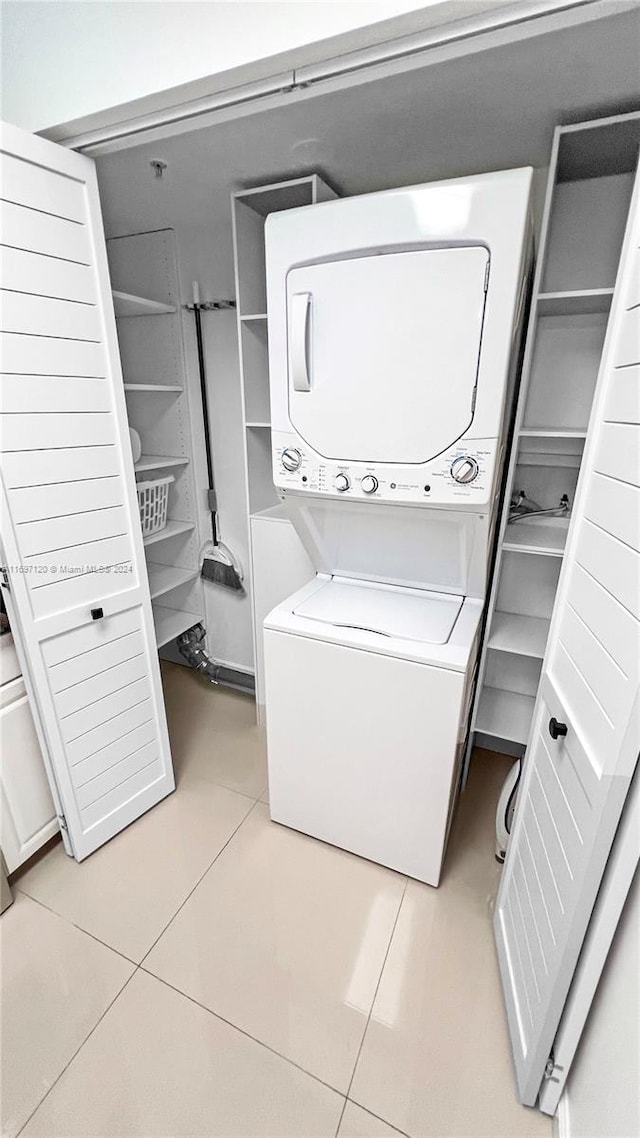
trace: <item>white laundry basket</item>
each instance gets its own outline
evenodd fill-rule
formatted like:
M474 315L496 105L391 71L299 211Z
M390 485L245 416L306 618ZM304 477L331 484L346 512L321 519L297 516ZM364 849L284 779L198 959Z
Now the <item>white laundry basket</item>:
M140 517L143 536L149 536L160 531L165 528L167 521L169 486L174 480L172 474L159 478L137 483L137 491Z

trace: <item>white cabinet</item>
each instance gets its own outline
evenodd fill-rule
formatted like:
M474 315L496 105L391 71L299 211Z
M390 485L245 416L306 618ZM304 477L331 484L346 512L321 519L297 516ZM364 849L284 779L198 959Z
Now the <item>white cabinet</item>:
M0 843L9 874L13 872L39 849L59 828L54 804L52 799L23 681L11 635L6 633L0 640L0 737L2 741L0 760Z

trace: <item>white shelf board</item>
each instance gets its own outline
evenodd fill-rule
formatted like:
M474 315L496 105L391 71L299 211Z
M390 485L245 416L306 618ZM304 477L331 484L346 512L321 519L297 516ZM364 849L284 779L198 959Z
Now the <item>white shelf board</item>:
M487 647L496 650L543 659L550 625L549 619L540 618L496 610L494 613Z
M609 310L613 296L613 287L604 289L574 290L539 293L537 299L538 315L583 315L597 313L604 313Z
M198 570L170 566L147 562L147 570L149 581L150 593L152 600L199 577Z
M144 545L148 546L157 542L167 540L176 536L192 531L195 527L194 523L190 522L173 520L168 520L166 526L161 530L143 538Z
M171 314L176 312L175 306L120 291L113 290L112 295L116 317L137 317L151 315Z
M257 314L249 314L240 316L240 322L262 321L266 321L268 317L266 313L259 313Z
M202 620L202 616L194 612L176 610L155 604L152 606L156 636L156 644L159 649L173 640L183 632Z
M244 425L248 428L271 429L271 423L264 421L249 421Z
M475 731L501 739L523 744L527 743L535 702L534 697L490 687L485 687L481 694L475 726Z
M167 384L135 383L126 382L123 385L125 391L136 392L150 392L173 393L181 393L184 389L181 385Z
M586 435L586 431L570 428L552 429L538 428L523 428L519 433L517 459L517 466L572 467L578 469L582 461ZM544 500L548 501L548 494L544 494ZM564 487L562 493L568 489Z
M148 455L143 454L139 460L134 465L134 470L136 473L145 471L158 470L163 468L182 465L186 465L190 462L190 458L185 456L178 457L174 456Z
M528 451L525 449L521 449L518 454L517 466L527 466L557 467L555 468L563 467L579 469L582 460L581 455L568 453L556 452L551 450L543 451Z
M285 508L281 503L267 508L263 510L255 512L250 515L251 520L274 522L292 524Z
M503 543L503 549L518 552L526 552L538 555L562 556L564 551L568 529L568 519L534 519L509 523L507 526Z
M519 430L520 437L560 439L585 439L587 435L587 429L555 429L540 427L526 427Z

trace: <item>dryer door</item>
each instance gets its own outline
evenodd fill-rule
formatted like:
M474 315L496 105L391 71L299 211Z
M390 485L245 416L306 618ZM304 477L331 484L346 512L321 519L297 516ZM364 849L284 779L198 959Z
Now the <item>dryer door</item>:
M490 255L484 245L369 255L292 269L287 277L289 413L292 427L319 455L333 460L418 464L430 460L453 444L472 423Z

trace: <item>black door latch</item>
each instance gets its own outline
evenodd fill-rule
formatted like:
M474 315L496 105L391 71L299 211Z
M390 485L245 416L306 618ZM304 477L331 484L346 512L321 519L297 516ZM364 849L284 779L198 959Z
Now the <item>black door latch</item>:
M548 726L549 732L552 738L556 740L560 737L566 736L568 732L567 724L558 721L555 717L551 717Z

